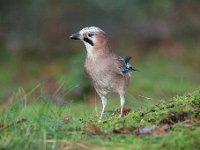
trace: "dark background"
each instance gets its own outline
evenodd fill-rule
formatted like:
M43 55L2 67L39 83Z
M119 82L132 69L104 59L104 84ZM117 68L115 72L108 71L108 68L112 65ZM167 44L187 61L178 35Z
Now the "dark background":
M33 88L36 84L40 83L44 84L44 91L51 93L51 91L57 89L62 82L69 93L67 94L77 97L93 92L90 83L84 75L82 69L86 51L82 43L72 41L68 38L70 34L78 31L86 26L98 26L108 33L111 45L116 53L123 55L130 55L134 57L133 62L142 74L148 74L148 69L142 64L156 64L148 67L153 73L158 70L155 66L162 63L162 58L171 63L171 67L174 64L181 64L173 70L175 75L184 71L184 67L192 73L186 77L190 78L191 82L197 85L200 83L198 75L200 71L200 49L200 0L169 0L165 1L155 0L125 0L121 1L109 0L47 0L22 0L18 1L14 0L0 0L0 61L1 65L0 72L1 91L0 96L3 98L11 94L20 87L27 89ZM155 90L143 89L141 88L136 90L141 92L148 91L151 93ZM169 96L174 95L177 91L170 91ZM192 87L187 85L181 92ZM151 85L156 83L156 77L152 81ZM169 92L164 89L163 93ZM162 75L157 73L157 77ZM137 81L140 75L137 76Z

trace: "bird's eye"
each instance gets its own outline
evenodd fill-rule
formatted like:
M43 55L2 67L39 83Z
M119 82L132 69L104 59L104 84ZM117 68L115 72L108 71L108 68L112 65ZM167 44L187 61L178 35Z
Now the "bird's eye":
M89 38L90 37L94 36L94 33L88 33Z

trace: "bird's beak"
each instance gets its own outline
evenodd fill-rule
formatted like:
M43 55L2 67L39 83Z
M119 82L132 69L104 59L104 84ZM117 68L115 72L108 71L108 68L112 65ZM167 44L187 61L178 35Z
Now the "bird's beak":
M73 34L68 38L75 40L80 40L80 34L79 33L75 33Z

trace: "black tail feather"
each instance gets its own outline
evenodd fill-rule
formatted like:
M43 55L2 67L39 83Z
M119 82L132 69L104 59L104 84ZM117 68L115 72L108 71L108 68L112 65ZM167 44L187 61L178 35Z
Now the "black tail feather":
M133 68L133 67L128 68L133 71L138 71L138 70Z

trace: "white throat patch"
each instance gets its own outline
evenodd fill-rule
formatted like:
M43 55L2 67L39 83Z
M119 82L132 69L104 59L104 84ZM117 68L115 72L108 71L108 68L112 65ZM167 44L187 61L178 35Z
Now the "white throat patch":
M87 52L89 56L93 56L93 53L92 55L93 51L93 46L88 43L84 41L83 42L86 48Z

